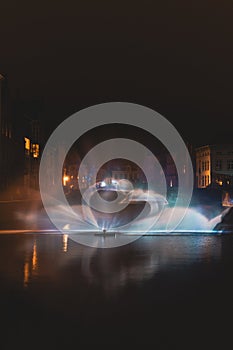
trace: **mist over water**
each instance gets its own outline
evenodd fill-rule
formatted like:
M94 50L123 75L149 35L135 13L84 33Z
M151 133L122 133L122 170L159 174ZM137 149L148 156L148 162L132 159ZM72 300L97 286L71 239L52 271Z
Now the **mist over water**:
M15 218L25 224L25 228L32 229L56 229L52 222L57 222L64 232L99 232L103 230L121 232L128 235L137 233L141 234L145 231L152 234L178 233L180 234L190 232L214 232L215 226L221 222L224 211L217 213L213 205L213 215L206 215L204 206L191 206L185 210L182 207L170 206L166 198L155 192L151 191L145 191L137 189L123 195L119 202L127 204L125 208L115 213L105 213L92 208L84 202L75 204L65 205L52 198L50 200L50 217L49 219L42 205L37 204L21 211L18 209L11 215ZM182 218L178 224L173 227L173 222L170 220L176 220L177 216Z

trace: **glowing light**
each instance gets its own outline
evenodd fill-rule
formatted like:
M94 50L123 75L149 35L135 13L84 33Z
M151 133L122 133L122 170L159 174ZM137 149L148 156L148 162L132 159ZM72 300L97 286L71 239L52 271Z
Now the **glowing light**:
M63 178L63 185L66 186L68 181L69 181L69 177L66 175L64 175Z
M117 185L118 183L118 181L114 179L112 179L112 183L113 185Z
M39 156L39 144L32 144L31 153L32 151L33 158L38 158Z
M27 262L25 262L24 267L24 286L27 287L29 279L29 263Z
M25 145L25 152L28 156L30 152L30 139L29 139L26 137L24 137Z
M63 237L63 252L67 252L68 248L68 234L64 234Z
M35 241L33 247L32 263L32 269L35 270L37 266L37 246Z

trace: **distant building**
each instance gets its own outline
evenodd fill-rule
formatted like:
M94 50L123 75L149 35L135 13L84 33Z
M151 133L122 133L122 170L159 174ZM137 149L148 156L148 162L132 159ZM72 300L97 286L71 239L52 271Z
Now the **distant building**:
M82 163L82 171L80 171L80 165L81 161L78 156L75 152L66 157L66 161L64 162L63 173L63 184L67 193L71 188L72 190L79 189L83 189L87 188L95 183L98 183L103 181L107 184L112 184L112 182L117 181L124 179L128 180L134 184L135 186L140 185L142 186L146 181L145 176L141 169L133 163L129 161L123 160L113 160L106 163L99 169L96 168L94 164L89 166Z
M5 81L4 77L0 74L0 189L3 190L5 186L6 179L5 168L5 140L6 136L5 132L6 114L6 102Z
M179 185L179 181L178 174L176 166L176 160L179 156L179 154L175 154L174 160L168 152L164 154L165 161L164 162L164 172L166 180L166 182L168 190L177 189ZM192 145L186 142L186 146L187 150L186 157L183 161L182 168L178 169L185 175L187 179L187 183L186 184L187 186L191 186L190 177L188 173L187 165L188 163L188 157L190 158L192 166L192 171L195 172L195 159L193 147Z
M130 181L134 187L147 188L149 183L151 189L158 192L163 191L165 186L167 187L168 191L177 192L179 182L177 169L175 164L176 160L172 158L168 151L161 151L157 152L156 156L151 153L145 154L142 164L142 168L130 160L122 159L115 159L109 161L100 167L100 169L95 169L94 164L88 166L82 165L82 172L79 173L79 168L81 161L77 156L77 150L74 150L69 157L66 157L63 170L63 184L68 192L70 189L87 188L96 182L99 183L103 181L107 184L114 183L124 179ZM187 159L184 159L184 162L180 170L185 176L185 180L187 177L187 186L194 186L190 182L190 177L186 168ZM187 157L190 156L193 165L193 148L189 145L187 145ZM155 166L158 162L159 166Z
M119 180L124 179L128 180L134 184L142 183L146 181L146 180L144 175L139 167L133 164L130 163L122 166L116 166L112 168L111 174L111 178L114 180Z
M165 173L167 185L167 188L177 188L178 186L178 175L175 163L170 154L168 153L165 158Z
M19 153L17 157L18 161L18 189L21 197L30 196L34 190L39 190L39 165L44 143L44 132L40 120L41 115L43 112L42 105L39 100L32 100L21 97L19 92L13 96L12 97L12 120L13 118L12 129L13 139L17 142Z
M196 187L199 188L208 188L206 187L215 188L233 188L233 144L216 144L214 145L207 145L200 147L196 148Z
M9 117L8 104L8 97L7 80L4 76L0 74L0 192L4 192L8 190L12 182L14 176L14 172L12 168L14 161L14 145L12 141L12 134L11 125Z
M40 127L39 120L28 120L28 128L25 128L24 145L24 188L30 191L30 189L37 190L39 189L39 166L41 151Z

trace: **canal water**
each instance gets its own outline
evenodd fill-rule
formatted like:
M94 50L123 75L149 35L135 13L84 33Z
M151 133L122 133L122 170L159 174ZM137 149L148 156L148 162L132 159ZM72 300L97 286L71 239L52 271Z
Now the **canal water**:
M224 349L231 340L233 297L233 235L198 234L175 236L145 236L121 247L104 249L87 247L74 241L66 234L54 233L31 233L0 234L0 297L2 325L1 330L1 349L26 348L50 349L59 347L72 348L84 348L88 345L147 346L152 345L156 348L189 348L193 346L199 349L218 346Z

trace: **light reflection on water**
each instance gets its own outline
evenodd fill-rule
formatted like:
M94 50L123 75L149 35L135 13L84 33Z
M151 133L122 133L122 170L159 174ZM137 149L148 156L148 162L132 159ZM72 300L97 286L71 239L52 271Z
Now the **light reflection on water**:
M54 348L54 344L78 345L93 341L94 345L115 341L121 346L126 339L136 344L139 338L153 344L160 336L162 344L167 337L167 332L172 333L171 339L178 338L177 344L187 334L187 345L196 330L193 320L204 323L198 328L206 330L206 324L216 323L216 317L201 318L219 311L221 322L224 318L222 313L232 302L232 290L230 282L232 274L232 259L228 259L233 250L233 237L212 235L180 236L145 236L130 244L115 248L105 249L88 247L77 243L64 234L25 234L0 234L0 246L1 314L6 331L11 335L7 340L7 349L13 349L12 342L15 334L20 336L22 346L39 342L39 348ZM184 310L181 323L177 321L177 315L182 315L181 310Z
M34 239L31 251L27 251L26 255L25 253L24 270L24 287L27 287L30 279L32 277L37 276L38 265L37 246L37 241L38 240Z
M20 235L1 235L0 271L2 276L12 284L20 285L24 288L58 288L59 291L82 288L82 284L98 288L105 294L111 294L128 285L135 284L140 284L148 280L155 279L157 274L164 272L183 268L199 262L212 262L221 258L221 237L208 235L184 236L143 237L135 242L118 248L104 249L93 248L78 244L72 240L65 234L24 234Z

